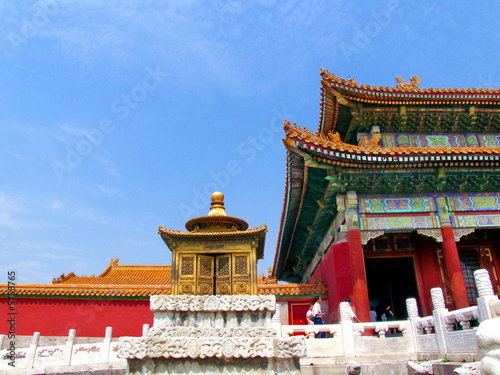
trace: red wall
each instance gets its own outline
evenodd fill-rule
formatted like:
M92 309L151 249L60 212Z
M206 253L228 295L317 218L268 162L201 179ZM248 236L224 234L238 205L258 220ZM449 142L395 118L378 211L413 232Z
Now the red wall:
M328 297L329 317L325 319L325 323L338 323L338 308L340 303L347 297L352 297L352 282L350 272L348 247L347 242L341 242L332 245L316 269L311 277L311 281L319 278L328 290Z
M15 298L15 309L16 315L7 315L7 298L0 298L0 314L4 317L16 317L15 323L16 335L31 335L35 332L39 332L43 336L67 336L69 329L76 329L76 335L82 337L104 337L105 328L109 326L113 328L113 337L124 336L142 336L142 324L148 324L152 327L153 319L153 314L149 307L149 300L129 300L79 299ZM9 332L9 326L6 318L0 320L0 335Z

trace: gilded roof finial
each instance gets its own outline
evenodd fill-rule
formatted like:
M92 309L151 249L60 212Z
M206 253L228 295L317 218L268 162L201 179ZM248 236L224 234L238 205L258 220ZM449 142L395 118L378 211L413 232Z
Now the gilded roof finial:
M210 210L208 215L211 216L227 216L224 205L224 194L220 192L213 192L211 196L212 201L211 204Z
M420 78L417 76L411 76L410 78L410 82L405 83L404 84L403 79L401 76L397 76L399 77L396 77L397 87L399 89L405 89L414 88L418 88L420 83Z

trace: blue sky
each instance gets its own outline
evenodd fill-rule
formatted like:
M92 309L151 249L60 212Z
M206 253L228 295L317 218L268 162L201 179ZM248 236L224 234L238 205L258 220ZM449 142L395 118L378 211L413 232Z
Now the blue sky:
M210 193L218 189L225 194L227 214L247 220L251 227L266 223L269 227L264 258L259 264L259 274L272 267L284 194L285 164L282 124L286 118L316 131L318 123L321 66L342 78L352 77L359 83L394 86L394 76L420 76L422 87L500 87L498 3L494 1L273 1L66 1L60 0L14 1L0 1L0 257L0 282L7 282L7 271L16 269L19 283L48 283L63 272L87 275L102 273L111 258L120 258L120 264L171 264L171 253L156 232L159 225L183 230L186 220L208 213Z

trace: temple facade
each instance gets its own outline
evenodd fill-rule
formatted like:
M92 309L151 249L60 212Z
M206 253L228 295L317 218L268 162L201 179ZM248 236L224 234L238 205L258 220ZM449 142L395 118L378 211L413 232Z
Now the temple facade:
M406 318L405 300L411 297L416 298L422 315L430 315L432 310L431 297L426 291L438 286L445 291L446 308L457 309L476 304L477 293L472 276L475 269L483 268L489 271L495 291L499 293L500 240L500 89L449 89L419 88L420 79L413 76L407 84L399 76L394 87L378 87L359 84L353 79L344 80L322 69L321 111L318 131L311 131L286 121L284 142L287 152L287 170L284 203L273 273L279 279L300 284L317 280L325 284L329 295L330 322L335 322L337 306L348 297L361 321L370 321L370 308L376 308L379 318L389 305L397 320Z

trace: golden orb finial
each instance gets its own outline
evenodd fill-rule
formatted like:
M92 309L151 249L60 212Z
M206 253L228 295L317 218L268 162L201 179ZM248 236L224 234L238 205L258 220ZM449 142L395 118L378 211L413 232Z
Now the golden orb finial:
M224 194L220 192L215 192L211 194L212 203L211 204L210 210L208 215L211 216L218 215L216 216L222 215L226 216L226 213L224 205Z

